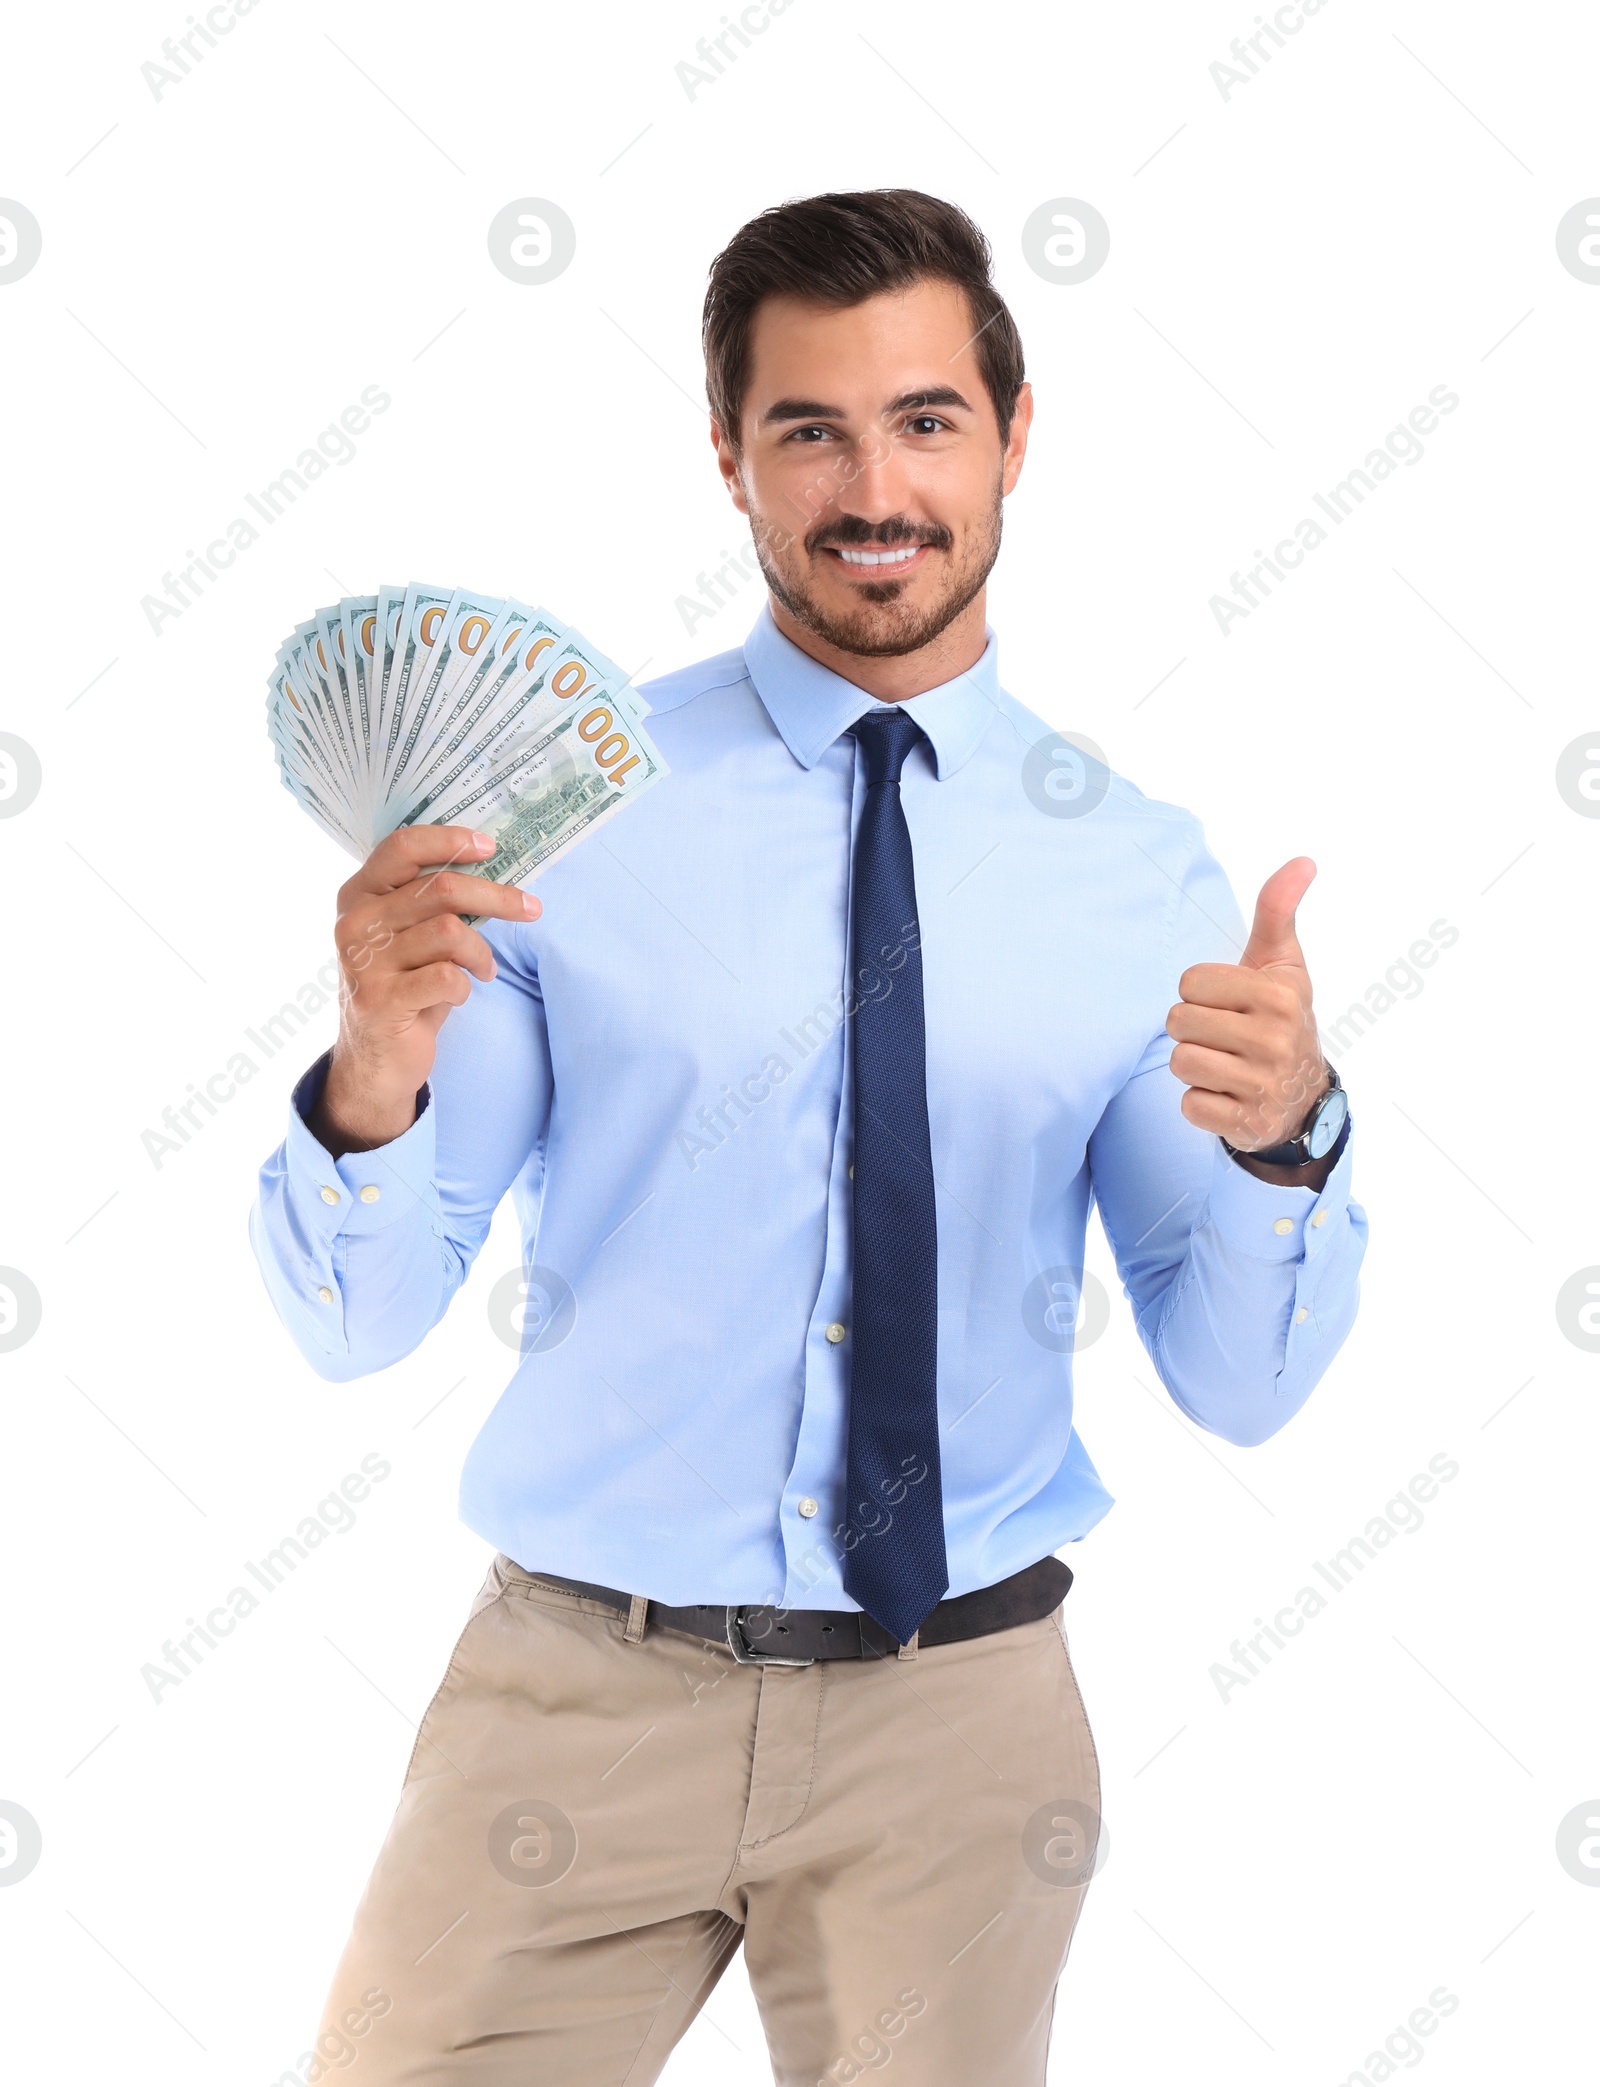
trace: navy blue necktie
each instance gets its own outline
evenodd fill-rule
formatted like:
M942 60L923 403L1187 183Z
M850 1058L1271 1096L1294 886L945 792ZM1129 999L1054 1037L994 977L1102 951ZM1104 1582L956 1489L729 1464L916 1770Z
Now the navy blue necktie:
M911 842L900 797L900 771L921 730L903 710L865 714L852 728L865 762L866 786L852 869L854 1142L853 1282L844 1587L900 1644L908 1642L948 1586L936 1402L937 1234L927 1103L923 981Z

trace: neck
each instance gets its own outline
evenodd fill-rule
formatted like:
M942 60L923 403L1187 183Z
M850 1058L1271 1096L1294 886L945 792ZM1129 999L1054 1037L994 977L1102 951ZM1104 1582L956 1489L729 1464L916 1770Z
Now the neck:
M861 654L835 645L797 621L790 611L769 594L769 605L776 628L795 646L845 680L885 703L904 702L954 679L978 663L985 651L985 589L931 641L911 652L892 656Z

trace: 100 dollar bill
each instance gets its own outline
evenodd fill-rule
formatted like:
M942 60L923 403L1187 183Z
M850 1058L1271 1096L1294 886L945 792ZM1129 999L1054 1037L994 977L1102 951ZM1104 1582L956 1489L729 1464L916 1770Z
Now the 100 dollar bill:
M508 758L502 749L491 776L463 777L461 793L430 812L430 823L471 825L496 840L495 854L481 864L451 866L500 883L523 884L669 771L658 751L620 705L603 701L566 712L532 735ZM466 916L473 925L484 916Z

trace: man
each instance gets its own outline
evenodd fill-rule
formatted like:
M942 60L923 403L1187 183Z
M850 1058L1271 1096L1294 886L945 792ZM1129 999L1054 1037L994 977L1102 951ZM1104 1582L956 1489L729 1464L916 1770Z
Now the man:
M344 1381L407 1355L442 1315L511 1188L530 1270L528 1351L468 1457L461 1511L499 1551L419 1734L394 1821L336 1978L319 2048L331 2063L355 2033L368 2083L650 2082L741 1940L780 2083L850 2082L893 2057L905 2087L1014 2087L1043 2080L1055 1988L1095 1856L1100 1780L1062 1629L1063 1548L1111 1505L1072 1423L1072 1350L1088 1208L1097 1202L1146 1346L1172 1397L1196 1423L1238 1444L1263 1441L1301 1407L1352 1323L1366 1220L1349 1198L1349 1121L1320 1050L1293 914L1314 867L1298 859L1267 880L1248 939L1195 821L1114 777L1002 691L983 596L1033 416L1018 340L977 229L952 205L892 190L790 203L747 224L713 266L704 329L715 457L735 506L748 517L771 598L745 645L649 687L670 783L542 879L542 899L422 866L489 852L463 828L393 833L341 891L336 935L348 986L337 1045L298 1085L287 1141L265 1168L252 1236L277 1308L315 1369Z

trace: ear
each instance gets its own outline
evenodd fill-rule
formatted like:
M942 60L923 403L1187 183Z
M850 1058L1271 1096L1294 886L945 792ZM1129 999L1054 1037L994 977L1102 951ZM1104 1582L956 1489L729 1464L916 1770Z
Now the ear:
M732 442L714 417L710 424L710 438L716 454L719 472L737 511L748 516L749 511L742 484L739 456Z
M1024 382L1019 391L1004 450L1001 487L1002 495L1009 495L1018 481L1024 461L1033 414L1033 397L1031 384Z

